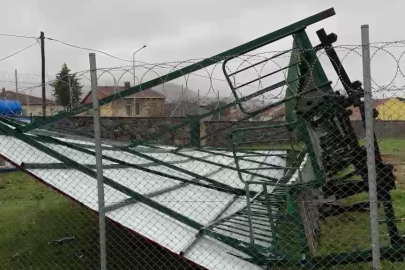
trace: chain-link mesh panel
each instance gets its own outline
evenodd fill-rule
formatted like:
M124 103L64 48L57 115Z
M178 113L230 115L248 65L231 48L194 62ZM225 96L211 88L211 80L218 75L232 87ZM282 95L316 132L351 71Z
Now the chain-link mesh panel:
M384 65L385 59L377 56L383 52L396 61L395 77L388 81L379 74L373 75L372 107L375 120L373 134L375 153L373 160L377 185L377 200L371 203L369 198L370 154L366 150L365 108L362 84L351 80L348 74L359 77L360 73L351 63L361 60L361 46L333 46L338 37L319 29L317 45L313 47L303 27L332 15L331 10L213 58L117 67L99 68L73 73L66 67L47 84L58 94L55 103L47 103L46 118L42 118L43 104L30 97L30 88L18 92L4 90L0 106L0 155L6 163L2 164L0 182L0 263L4 269L98 269L104 259L100 251L106 243L106 260L109 269L370 269L372 258L370 203L378 204L378 234L381 262L383 269L404 269L403 213L404 163L402 136L405 107L401 85L403 78L400 66L403 49L402 42L372 44L372 67ZM100 115L102 166L96 167L97 145L94 112ZM98 184L101 179L104 185L104 205L100 205ZM80 93L86 85L93 89L79 99ZM101 105L93 111L93 94ZM101 168L103 179L96 177ZM106 242L102 238L104 223ZM19 107L23 99L29 100Z

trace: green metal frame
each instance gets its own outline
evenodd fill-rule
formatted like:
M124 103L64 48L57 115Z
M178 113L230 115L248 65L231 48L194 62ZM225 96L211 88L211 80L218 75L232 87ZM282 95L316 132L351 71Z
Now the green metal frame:
M203 225L198 223L179 213L161 204L156 202L145 196L135 191L130 189L119 183L109 178L104 176L104 184L113 188L132 198L145 204L156 210L161 212L180 222L185 224L195 229L199 229L203 227ZM38 142L29 136L24 134L22 134L0 122L0 131L16 138L43 152L52 157L70 166L74 166L77 170L91 177L95 180L97 179L96 172L89 168L71 159L64 156L43 144Z
M104 155L103 159L116 163L107 168L132 168L178 181L179 185L147 194L140 194L104 176L105 184L131 197L108 207L107 212L138 201L198 231L198 235L206 235L216 239L248 255L250 259L244 259L261 266L296 266L310 268L321 267L324 262L330 265L367 261L371 259L371 250L332 254L324 257L310 257L307 242L297 203L297 193L304 188L320 189L326 182L325 173L319 163L314 143L311 139L309 127L303 115L296 113L299 106L316 106L321 105L319 109L326 112L329 108L322 104L319 94L326 95L334 93L305 30L308 26L335 15L335 10L331 8L300 21L234 48L150 81L135 86L113 95L100 99L99 104L104 105L202 69L209 66L223 61L222 65L224 73L234 95L235 101L193 118L187 117L179 124L167 127L167 132L172 132L189 124L191 135L189 145L205 153L234 158L236 167L218 163L179 152L184 146L168 152L195 161L217 166L220 170L227 169L237 171L241 181L247 183L243 178L243 174L267 180L250 182L263 185L263 192L251 192L248 182L246 189L235 188L212 179L208 176L195 173L177 166L180 162L166 162L152 157L134 148L139 145L155 147L147 143L165 135L157 133L146 140L135 140L126 146L113 148L113 150L123 151L150 161L143 165L137 165ZM256 129L277 127L274 124L250 128L237 127L230 133L232 155L211 152L218 149L201 148L201 141L211 135L200 137L200 121L204 118L237 105L246 115L241 121L249 119L281 104L285 104L287 124L285 126L289 131L298 133L305 146L305 151L286 154L287 166L283 167L272 166L272 169L285 169L285 176L279 180L259 173L264 165L271 165L237 156L237 151L247 155L257 155L256 151L240 150L240 145L233 140L236 133ZM211 229L222 220L218 219L205 226L151 199L156 196L191 184L236 195L228 207L238 198L245 196L247 200L247 208L240 210L244 213L252 214L249 204L260 196L264 196L274 242L269 249L253 241L249 243L216 232ZM235 58L281 39L293 36L293 48L283 53L291 52L290 63L286 67L258 78L259 80L282 70L288 69L287 79L241 98L235 90L252 82L248 82L238 87L232 84L230 77L253 66L245 68L233 73L227 73L226 64ZM51 169L60 168L73 168L95 179L94 165L79 163L60 154L43 143L51 143L61 145L94 156L95 152L80 146L42 135L31 136L23 134L81 113L92 108L92 102L67 112L43 119L36 119L32 124L22 125L2 118L0 122L0 133L12 136L61 161L64 164L21 164L24 169L37 168ZM278 224L273 224L272 207L275 199L282 199L287 211L277 214L279 219L285 219L295 225L299 238L296 253L282 252L279 248L281 240L278 234ZM286 85L287 87L285 98L254 111L248 111L241 103ZM299 183L286 186L286 182L300 166L305 154L307 154L316 177L307 183ZM153 170L152 166L162 166L192 177L192 180ZM405 246L381 248L382 259L392 256L393 251L405 252ZM239 160L257 163L259 167L251 169L240 169ZM273 195L267 192L267 185L276 187ZM333 110L342 110L341 106L335 106ZM5 124L13 125L15 129L9 127ZM250 233L253 227L250 223ZM261 62L273 59L269 58Z
M117 94L110 95L98 101L101 106L137 93L175 79L182 77L187 74L200 70L211 65L215 64L228 58L237 56L259 48L290 35L298 29L302 29L310 25L335 15L334 8L328 9L305 19L297 22L261 37L206 59L175 71L160 77L122 91ZM81 113L92 108L92 103L91 103L75 108L70 112L66 112L47 118L41 120L37 119L35 123L30 124L20 128L18 128L19 132L26 132L58 121ZM215 113L214 110L200 119Z

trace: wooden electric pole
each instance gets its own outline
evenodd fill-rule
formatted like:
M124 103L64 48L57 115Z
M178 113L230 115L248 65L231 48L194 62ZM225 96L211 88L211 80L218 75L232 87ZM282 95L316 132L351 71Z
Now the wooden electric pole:
M43 117L46 117L46 101L45 82L45 55L44 32L41 31L40 35L41 47L41 60L42 68L41 72L42 88L42 105Z

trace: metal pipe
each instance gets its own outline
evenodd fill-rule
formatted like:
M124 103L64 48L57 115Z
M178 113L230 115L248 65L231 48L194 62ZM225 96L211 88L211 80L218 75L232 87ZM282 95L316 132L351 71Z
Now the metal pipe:
M370 205L370 221L371 229L373 268L375 270L380 270L380 252L378 220L378 212L377 189L376 177L375 158L374 135L374 125L372 101L371 78L370 52L369 29L369 25L361 25L362 47L363 72L364 90L364 96L366 136L367 161Z
M232 76L237 74L248 69L256 66L261 64L278 57L283 55L287 53L292 51L294 49L291 49L287 50L272 56L249 66L236 71L230 74L228 74L228 76Z
M134 86L136 85L136 81L135 68L135 54L146 47L146 45L143 45L142 47L133 53L133 72Z
M72 76L68 75L68 84L69 88L70 102L70 108L72 111L73 107L73 93L71 83L71 77Z
M234 90L241 88L254 82L265 78L275 74L286 69L288 69L293 66L301 63L302 62L299 62L292 64L278 69L265 75L261 76L260 77L247 82L234 88Z
M272 248L275 250L277 250L277 235L276 228L274 224L272 209L270 203L270 197L267 190L267 187L264 183L263 186L263 192L265 196L265 200L267 208L268 215L271 231L272 238L274 247Z
M16 94L16 100L20 102L19 100L18 91L18 77L17 70L15 70L15 80Z
M44 36L44 32L41 31L40 35L41 53L41 73L42 91L42 115L44 119L46 116L46 94L45 85L46 87L45 80L45 46L44 42L45 38Z
M103 173L102 156L101 141L100 118L99 103L98 92L97 77L96 58L95 53L90 53L89 56L90 64L91 80L93 111L94 132L95 142L96 161L97 175L98 202L99 221L100 247L100 259L101 265L100 270L107 270L106 249L106 240L105 217L104 184Z
M251 206L250 196L249 187L249 183L245 183L246 194L247 208L248 221L249 225L250 239L250 244L253 245L254 245L254 237L252 224L251 213L250 204Z

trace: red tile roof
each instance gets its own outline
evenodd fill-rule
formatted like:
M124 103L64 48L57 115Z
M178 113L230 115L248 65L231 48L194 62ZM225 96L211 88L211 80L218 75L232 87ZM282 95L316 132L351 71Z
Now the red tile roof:
M114 94L122 91L126 89L128 89L122 86L113 87L115 86L99 86L98 89L98 93L99 99L101 99ZM153 98L162 99L166 98L165 96L151 89L147 89L142 91L135 94L134 93L135 98ZM89 91L89 92L84 98L82 102L82 104L86 104L91 102L91 91Z

